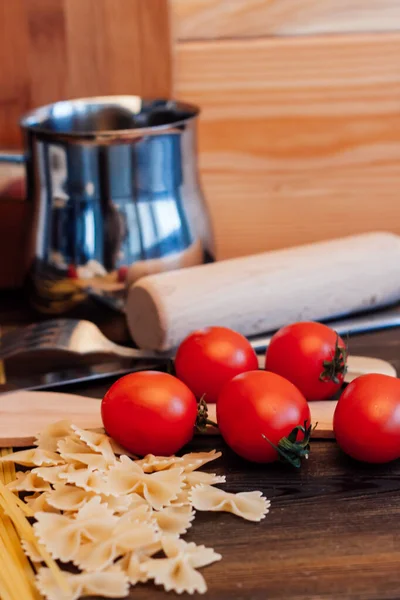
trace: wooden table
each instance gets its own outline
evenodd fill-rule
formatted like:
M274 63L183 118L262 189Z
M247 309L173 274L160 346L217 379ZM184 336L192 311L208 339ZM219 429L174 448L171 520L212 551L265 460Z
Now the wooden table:
M224 556L222 560L203 570L209 589L206 598L213 600L333 599L369 600L400 599L400 461L384 466L363 465L345 457L333 441L313 442L309 459L299 471L282 465L258 466L242 461L226 448L220 438L195 438L189 449L222 449L223 457L210 468L227 477L225 488L230 491L261 490L272 502L270 512L260 524L254 524L223 513L198 513L186 540L212 547ZM350 338L350 352L389 359L400 374L400 336L399 329ZM131 600L149 600L175 597L151 585L139 585L131 590ZM108 387L104 385L78 385L69 390L99 398ZM12 309L0 306L0 323L4 324L8 313L11 321L23 321L23 303L17 312L14 301ZM103 320L112 331L111 315Z

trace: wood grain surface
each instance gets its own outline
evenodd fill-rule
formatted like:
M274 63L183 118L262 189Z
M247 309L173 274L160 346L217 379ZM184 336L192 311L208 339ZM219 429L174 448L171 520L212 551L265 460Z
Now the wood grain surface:
M179 40L239 38L259 37L279 35L301 35L306 34L400 30L400 5L398 0L171 0L175 23L175 34Z
M256 466L241 460L228 450L219 438L197 439L190 446L191 450L222 449L223 457L217 462L211 464L209 470L227 476L226 490L234 492L259 489L272 501L270 512L261 524L253 524L223 513L199 513L186 539L213 547L224 556L221 561L202 570L209 587L206 598L210 600L328 600L398 600L400 587L400 537L397 527L400 511L400 461L381 466L363 465L345 457L333 441L313 442L310 457L298 472L282 465ZM349 340L351 353L387 359L400 371L400 329L354 337ZM0 297L0 324L23 322L32 319L23 298L14 293ZM132 600L165 600L174 597L151 584L134 587L129 595ZM110 385L110 381L105 384L70 386L69 392L100 398ZM110 335L121 329L117 319L112 323L108 312L91 310L91 315L98 323L108 326Z
M400 51L400 34L383 34L224 41L178 43L176 62L176 94L202 106L199 141L201 171L206 196L211 211L216 239L217 257L222 258L374 229L400 230L400 206L396 198L400 183L400 72L398 58Z
M230 452L218 438L196 439L189 449L222 449L223 456L218 463L211 464L208 470L227 475L226 490L236 492L259 489L272 501L270 512L261 524L252 524L223 513L199 514L185 539L210 546L223 555L222 561L204 569L203 573L208 583L207 597L211 600L323 600L398 600L400 587L400 538L396 525L400 512L400 461L381 466L363 465L346 457L332 441L312 442L310 458L298 472L282 465L258 466L243 461ZM350 338L350 350L356 353L384 358L400 369L400 342L399 329ZM169 599L170 595L147 583L131 590L130 598L138 600ZM100 398L107 386L86 385L69 390Z
M58 100L95 95L120 94L138 94L146 96L169 96L171 84L169 24L167 0L11 0L0 0L0 148L18 148L21 142L18 125L19 117L29 109Z

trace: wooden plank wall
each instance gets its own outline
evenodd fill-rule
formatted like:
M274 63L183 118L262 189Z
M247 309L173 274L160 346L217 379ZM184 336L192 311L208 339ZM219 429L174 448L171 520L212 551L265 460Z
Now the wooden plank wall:
M172 0L175 43L174 94L202 106L199 138L202 179L216 234L217 257L222 258L373 229L387 229L400 232L400 0Z
M167 0L0 0L0 146L10 148L20 146L18 119L28 109L58 100L82 96L116 94L169 95L171 90L170 47L168 8Z

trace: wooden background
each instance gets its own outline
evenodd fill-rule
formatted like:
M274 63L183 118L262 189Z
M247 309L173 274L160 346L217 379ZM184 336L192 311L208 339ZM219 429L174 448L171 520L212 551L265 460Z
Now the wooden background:
M166 0L28 0L0 0L0 139L2 147L18 147L20 142L18 127L18 119L28 109L58 100L82 96L116 94L170 95L171 77L169 56L170 48L168 9Z
M171 76L169 14L167 0L0 0L0 149L19 149L22 143L18 123L20 117L29 109L58 100L95 95L120 94L137 94L145 96L169 96L171 92ZM24 243L30 222L30 206L24 200L24 192L19 184L2 190L7 178L13 179L19 176L15 168L0 166L0 287L16 287L22 284L27 265ZM21 168L19 178L24 176Z
M373 229L389 229L400 233L400 41L400 0L168 0L0 0L0 148L18 148L21 144L17 118L29 108L58 99L97 94L130 93L157 96L173 95L200 104L202 110L199 135L201 176L216 235L217 259ZM17 226L28 219L26 206L16 206L10 229L3 217L10 214L10 205L0 199L0 252L18 258L25 231ZM0 284L19 284L23 273L1 261Z
M200 127L200 158L204 189L214 222L218 259L373 229L389 229L400 233L400 27L400 0L172 0L175 43L174 83L176 95L199 104L203 109Z

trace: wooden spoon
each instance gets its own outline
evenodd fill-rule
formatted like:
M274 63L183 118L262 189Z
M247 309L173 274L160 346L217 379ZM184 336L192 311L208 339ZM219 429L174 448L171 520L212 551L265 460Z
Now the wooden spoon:
M67 419L79 427L90 429L97 429L102 426L100 411L100 400L58 392L36 392L18 391L0 395L0 447L15 446L15 447L31 445L37 433L41 431L45 426L63 419ZM334 438L332 426L333 415L337 402L333 400L324 400L319 402L310 402L312 423L317 423L313 436L317 438ZM389 363L378 359L353 356L349 358L349 370L345 381L350 382L359 375L367 373L381 373L396 377L396 371ZM216 415L215 404L209 404L209 417L212 421L216 421ZM207 433L218 434L218 429L210 427Z
M100 400L88 397L56 392L18 391L0 395L0 447L20 447L32 445L36 435L46 426L57 421L67 419L81 428L92 429L102 428L102 423L100 411ZM314 437L323 438L333 438L332 422L336 401L322 401L310 403L313 424L318 423L314 433ZM216 421L216 404L209 404L209 417L212 421ZM207 434L218 434L218 429L211 427L207 430Z
M102 427L99 400L88 397L57 392L23 391L0 394L0 447L12 446L16 447L27 446L32 444L37 433L41 431L45 426L59 420L66 419L83 428L94 429ZM317 438L333 438L333 415L337 401L317 401L310 403L312 423L317 423L313 436ZM396 371L389 363L376 359L351 357L352 367L345 381L352 380L356 376L357 366L360 375L367 372L376 372L396 376ZM212 421L216 421L216 404L209 404L209 417ZM207 433L218 434L218 429L210 427Z

